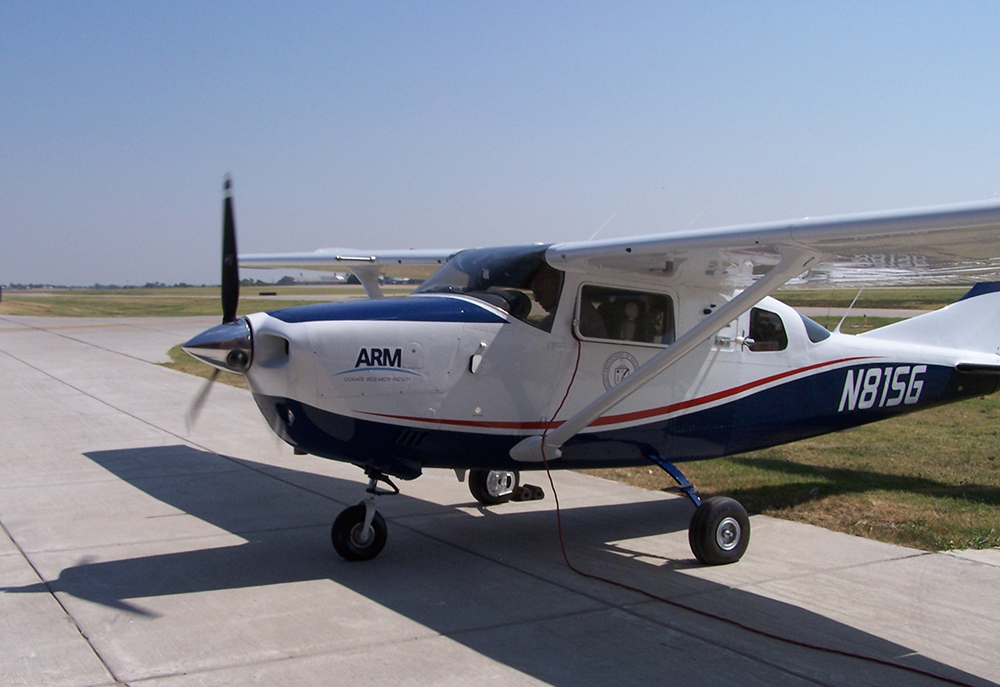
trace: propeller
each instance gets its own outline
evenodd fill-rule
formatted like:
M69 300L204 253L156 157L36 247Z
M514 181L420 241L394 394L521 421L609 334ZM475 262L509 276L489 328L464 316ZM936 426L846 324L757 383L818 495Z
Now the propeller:
M231 178L227 176L224 183L223 224L222 253L222 269L221 278L223 323L235 322L239 296L239 278L236 243L235 224L232 197L232 183Z
M190 433L194 426L201 412L209 393L221 370L217 368L212 371L211 375L203 386L192 402L185 416L186 432Z
M186 414L187 431L191 430L221 370L244 374L251 364L253 350L252 333L246 320L236 318L239 296L239 277L231 179L227 177L224 183L221 294L223 316L222 323L194 337L182 346L185 352L215 367L212 374L194 399Z

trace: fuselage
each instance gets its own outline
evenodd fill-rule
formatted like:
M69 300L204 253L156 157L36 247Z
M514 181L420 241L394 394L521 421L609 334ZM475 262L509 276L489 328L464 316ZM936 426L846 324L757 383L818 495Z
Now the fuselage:
M557 307L542 327L490 299L462 293L420 293L403 298L321 304L248 316L255 352L246 377L262 412L282 439L308 453L370 467L404 478L415 478L424 467L508 469L539 467L514 461L507 452L524 437L549 430L629 375L729 295L695 288L677 290L649 284L565 274ZM605 467L644 464L653 453L673 462L710 458L776 445L995 390L996 375L961 371L956 365L974 360L995 364L996 356L927 345L921 342L829 333L777 300L767 298L595 421L564 445L555 467ZM600 330L585 331L585 308L601 312ZM632 315L613 320L618 310Z

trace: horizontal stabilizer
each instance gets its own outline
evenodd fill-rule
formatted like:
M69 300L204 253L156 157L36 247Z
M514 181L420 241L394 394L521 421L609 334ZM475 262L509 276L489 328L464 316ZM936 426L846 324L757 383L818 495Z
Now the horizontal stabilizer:
M957 371L970 374L991 375L1000 376L1000 364L962 363L958 363L955 367Z

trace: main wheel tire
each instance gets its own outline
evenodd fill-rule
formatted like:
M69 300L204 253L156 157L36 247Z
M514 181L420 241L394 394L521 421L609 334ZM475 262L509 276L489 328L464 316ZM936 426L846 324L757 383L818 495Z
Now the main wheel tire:
M385 521L381 514L376 512L367 533L363 531L366 511L364 503L346 508L341 512L334 522L331 530L331 537L334 548L343 558L349 561L359 561L371 559L378 555L385 546L387 538L387 529Z
M469 472L468 484L472 496L480 503L484 505L496 505L508 502L519 485L519 471L494 470L490 471L475 469Z
M750 525L748 516L742 505L736 500L726 497L713 497L703 501L692 518L689 528L689 542L692 552L699 561L707 565L719 565L737 562L743 556L749 543L750 533Z

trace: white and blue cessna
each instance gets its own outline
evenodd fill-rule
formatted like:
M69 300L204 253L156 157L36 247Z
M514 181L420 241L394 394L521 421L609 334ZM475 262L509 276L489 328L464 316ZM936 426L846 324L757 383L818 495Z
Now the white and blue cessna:
M541 497L541 489L519 485L519 470L543 468L588 468L656 464L668 471L696 506L688 533L692 551L705 564L733 563L745 553L750 533L748 517L740 503L723 497L702 500L674 464L759 449L872 422L906 412L994 392L1000 375L1000 215L1000 202L669 233L625 239L452 251L375 251L328 249L313 253L240 256L240 266L351 271L364 284L369 300L307 305L237 318L238 278L232 202L227 181L223 239L223 323L186 342L184 350L215 367L245 375L258 406L274 431L298 451L358 465L369 476L368 496L338 516L331 532L335 548L348 560L376 557L386 542L386 523L375 507L375 494L399 492L390 478L415 479L426 468L453 468L483 504ZM958 279L977 283L964 298L946 308L856 336L832 333L767 294L795 279L831 283L924 283ZM436 270L410 297L382 298L379 276L427 274ZM211 381L192 409L200 407Z

